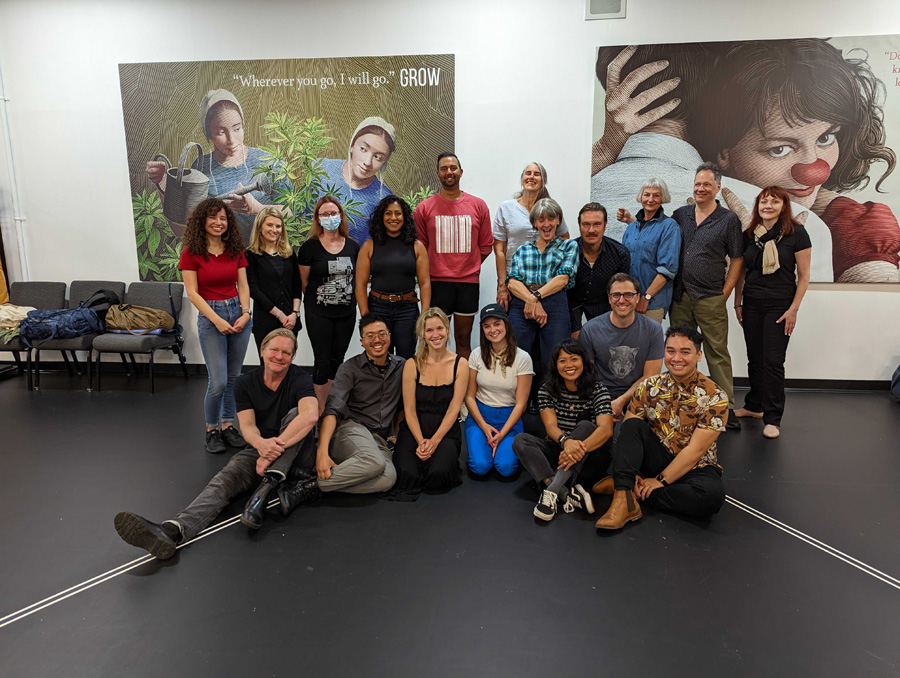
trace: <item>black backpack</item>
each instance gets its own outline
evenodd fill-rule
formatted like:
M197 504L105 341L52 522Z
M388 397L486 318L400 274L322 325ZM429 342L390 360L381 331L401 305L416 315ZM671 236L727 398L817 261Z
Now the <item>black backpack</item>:
M111 306L119 306L122 302L116 292L106 289L100 289L83 302L78 306L95 311L100 321L105 322L106 313Z

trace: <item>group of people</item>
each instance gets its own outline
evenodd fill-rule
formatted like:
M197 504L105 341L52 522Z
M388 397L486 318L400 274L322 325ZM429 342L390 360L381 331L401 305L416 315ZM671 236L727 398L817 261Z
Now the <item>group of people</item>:
M181 264L187 295L199 311L198 332L210 379L204 403L208 452L239 450L193 503L173 519L157 524L129 512L116 515L116 529L123 539L164 559L209 524L232 498L258 484L240 519L247 527L260 528L271 493L277 493L284 515L323 492L380 493L394 500L414 500L423 492L444 492L461 483L461 437L465 435L471 474L514 477L521 463L539 487L534 517L548 522L561 510L594 512L592 493L613 495L609 509L595 526L613 530L641 517L640 502L693 517L717 513L725 498L715 438L740 417L763 417L765 437L777 437L784 405L784 356L808 280L811 245L782 188L768 187L759 194L746 233L738 216L718 203L721 175L707 162L696 169L692 204L663 213L670 196L664 179L648 179L638 190L639 214L617 208L617 219L627 225L621 243L604 236L608 212L600 203L587 203L578 214L579 238L567 239L561 206L547 194L545 168L532 162L521 175L522 191L500 207L492 226L485 201L460 191L462 168L456 155L444 152L436 162L441 191L411 210L401 198L390 194L377 203L369 221L370 238L360 246L350 237L343 207L334 196L323 196L316 204L310 238L293 254L277 206L264 207L257 215L245 253L233 213L219 198L202 201L187 222ZM732 294L748 347L751 388L741 409L734 410L726 305ZM480 267L492 249L498 255L497 301L478 311ZM307 328L314 355L313 376L294 365L303 296ZM262 365L240 375L251 331L256 338ZM523 415L530 405L541 414L542 434L524 431ZM364 352L343 360L356 325ZM471 351L471 334L478 314L480 347ZM710 369L709 378L697 370L704 353ZM672 323L664 336L661 322L668 314ZM448 348L452 323L456 353Z

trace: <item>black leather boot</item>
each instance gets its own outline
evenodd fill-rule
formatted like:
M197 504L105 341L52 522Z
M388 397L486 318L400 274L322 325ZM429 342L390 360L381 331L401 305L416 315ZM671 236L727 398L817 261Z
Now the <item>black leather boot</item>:
M277 492L283 514L287 516L299 505L315 500L321 494L316 477L306 479L301 479L294 483L286 483L279 487Z
M279 486L279 479L275 476L267 473L260 484L247 503L242 514L240 519L241 523L250 528L255 529L259 529L262 525L267 507L268 495Z

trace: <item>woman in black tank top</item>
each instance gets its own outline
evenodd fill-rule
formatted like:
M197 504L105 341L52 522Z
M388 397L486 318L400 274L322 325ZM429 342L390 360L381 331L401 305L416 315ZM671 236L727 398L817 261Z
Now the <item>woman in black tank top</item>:
M421 491L432 492L447 491L461 483L461 473L459 461L461 438L458 416L468 382L468 361L446 349L450 326L449 319L439 308L433 307L422 313L416 324L416 334L419 340L419 348L416 357L408 360L404 368L402 382L405 419L400 428L393 456L393 460L397 473L397 481L391 493L391 498L410 501L415 500Z
M416 238L416 229L409 206L399 197L391 195L381 200L372 213L369 226L371 238L363 244L357 259L356 298L361 315L372 314L384 320L391 334L392 350L402 358L410 358L415 350L415 325L419 310L416 286L417 281L423 309L429 307L431 299L431 290L426 249Z

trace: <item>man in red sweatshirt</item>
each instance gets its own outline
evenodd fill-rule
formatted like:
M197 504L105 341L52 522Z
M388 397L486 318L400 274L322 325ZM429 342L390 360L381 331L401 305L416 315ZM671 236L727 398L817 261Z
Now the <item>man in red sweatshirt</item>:
M449 316L453 316L454 334L457 353L468 359L471 349L471 336L474 318L479 308L479 281L482 262L492 250L493 240L489 210L484 200L463 192L458 185L464 171L457 157L451 153L443 153L438 156L437 169L441 190L418 205L413 214L419 238L428 250L432 293L432 305L439 307Z

